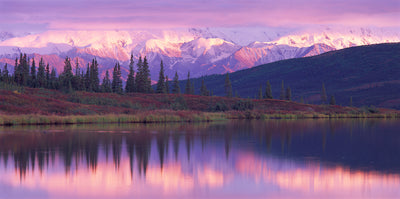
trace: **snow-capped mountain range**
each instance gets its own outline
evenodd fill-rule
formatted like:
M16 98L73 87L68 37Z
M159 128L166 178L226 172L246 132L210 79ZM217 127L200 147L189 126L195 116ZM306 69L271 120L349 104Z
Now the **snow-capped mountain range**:
M39 60L41 56L61 73L65 57L77 58L82 69L92 58L96 58L100 64L100 73L104 75L106 70L111 70L117 60L122 63L124 77L126 75L131 52L137 60L139 56L146 56L149 61L152 79L156 80L160 63L162 59L168 75L171 79L176 70L182 79L186 77L187 71L191 72L192 77L210 74L230 72L280 60L317 55L325 52L354 46L393 42L400 42L400 28L382 28L338 27L318 26L320 27L301 28L196 28L165 30L104 31L70 31L52 30L36 34L14 34L6 31L0 32L0 64L0 68L5 63L14 66L15 59L21 52L27 54L32 58Z

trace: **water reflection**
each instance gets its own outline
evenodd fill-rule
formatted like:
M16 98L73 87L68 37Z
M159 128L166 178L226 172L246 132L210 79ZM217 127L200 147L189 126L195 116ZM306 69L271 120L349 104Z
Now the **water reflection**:
M332 197L337 198L396 198L400 196L400 136L397 130L400 126L397 120L274 120L265 122L255 121L251 122L245 121L194 124L102 125L54 126L0 128L0 198L19 198L23 197L38 198L129 198L133 197L148 198L174 198L178 197L191 198L245 198L249 196L256 198L274 197L279 198L301 197L308 198Z

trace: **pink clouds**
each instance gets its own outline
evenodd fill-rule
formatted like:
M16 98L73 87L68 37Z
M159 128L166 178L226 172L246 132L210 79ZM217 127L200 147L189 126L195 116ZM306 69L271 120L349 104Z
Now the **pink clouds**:
M115 0L111 1L101 0L97 1L89 0L7 0L1 0L0 5L3 9L0 13L0 28L4 29L5 24L21 24L32 24L40 26L46 26L46 29L126 29L149 28L161 28L219 26L291 26L321 24L360 25L383 26L399 26L398 21L400 17L400 3L396 0L300 0L296 1L288 0L275 1L277 0L192 0L166 0L162 1L150 0L145 1L131 0Z

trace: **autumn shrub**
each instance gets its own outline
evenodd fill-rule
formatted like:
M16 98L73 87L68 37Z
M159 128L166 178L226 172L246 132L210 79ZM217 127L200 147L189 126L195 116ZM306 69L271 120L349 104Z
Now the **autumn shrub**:
M212 104L208 107L208 111L215 112L221 112L228 111L229 109L225 102L223 101L221 101L214 104Z
M365 107L361 107L360 110L361 112L369 114L367 113L379 113L379 110L374 106L363 106Z
M185 98L181 96L177 96L179 97L176 97L174 101L171 105L171 109L174 110L184 110L188 109L188 108Z
M240 101L236 101L232 106L233 111L234 110L243 111L248 110L252 110L254 107L254 103L250 100L238 100Z

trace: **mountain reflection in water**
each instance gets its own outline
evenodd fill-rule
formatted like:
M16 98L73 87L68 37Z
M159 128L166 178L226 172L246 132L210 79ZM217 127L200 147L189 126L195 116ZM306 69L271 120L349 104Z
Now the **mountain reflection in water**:
M218 123L180 124L182 123L166 124L83 125L24 127L0 127L0 198L129 198L133 197L146 198L249 198L263 198L267 197L278 198L396 198L400 197L400 138L398 131L400 122L395 120L272 120L270 121L237 121Z

